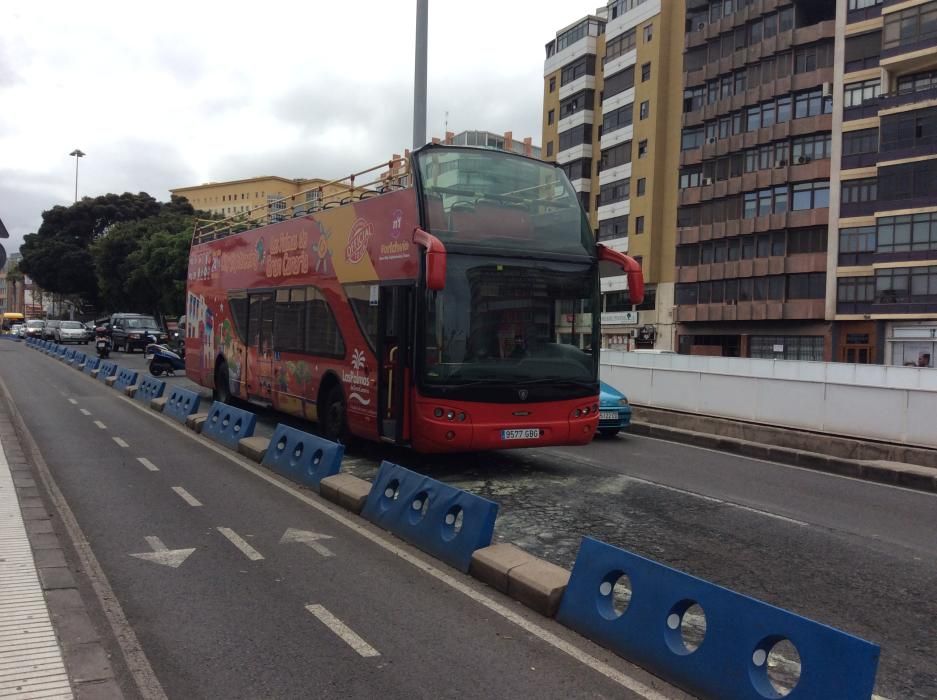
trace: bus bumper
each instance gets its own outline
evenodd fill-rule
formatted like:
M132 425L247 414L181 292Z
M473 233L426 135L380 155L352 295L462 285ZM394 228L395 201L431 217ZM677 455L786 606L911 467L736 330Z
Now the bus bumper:
M518 448L589 444L598 428L598 396L540 404L484 404L419 397L414 403L414 417L411 436L413 448L420 452L429 453L496 450Z

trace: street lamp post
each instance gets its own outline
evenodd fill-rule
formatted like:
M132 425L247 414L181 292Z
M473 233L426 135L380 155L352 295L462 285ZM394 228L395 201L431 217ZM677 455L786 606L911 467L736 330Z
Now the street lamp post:
M78 167L79 159L87 155L79 149L75 149L68 155L75 157L76 162L75 181L75 201L77 204L78 182Z
M427 64L428 0L417 0L415 52L414 103L413 130L413 148L416 149L426 144L427 80Z

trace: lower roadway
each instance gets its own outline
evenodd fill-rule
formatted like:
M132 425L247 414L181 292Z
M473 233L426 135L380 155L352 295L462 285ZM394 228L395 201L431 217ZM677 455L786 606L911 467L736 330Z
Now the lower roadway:
M876 693L889 698L937 698L937 641L928 623L937 617L937 495L837 476L655 439L624 434L615 439L598 439L587 447L508 451L488 454L433 457L378 445L356 445L348 452L345 469L364 478L372 478L381 459L387 459L497 501L501 507L495 535L499 541L511 542L560 565L571 567L582 535L589 535L878 643L882 648ZM284 417L261 412L257 433L269 435L278 420L309 428ZM122 366L143 368L142 356L118 354L114 357ZM178 376L169 382L189 383Z

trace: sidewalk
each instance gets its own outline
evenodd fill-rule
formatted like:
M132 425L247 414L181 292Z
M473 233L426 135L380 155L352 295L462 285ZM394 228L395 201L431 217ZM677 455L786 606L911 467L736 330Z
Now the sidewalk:
M44 698L112 699L123 697L101 640L90 618L47 508L13 426L5 402L0 399L0 698L21 700Z

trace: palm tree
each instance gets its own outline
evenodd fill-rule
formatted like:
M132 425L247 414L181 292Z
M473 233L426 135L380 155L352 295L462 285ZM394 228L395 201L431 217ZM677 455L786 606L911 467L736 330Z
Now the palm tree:
M13 263L6 273L6 278L10 292L8 297L11 299L10 308L10 312L18 312L19 308L18 299L19 301L18 285L24 281L24 275L19 269L18 263Z

